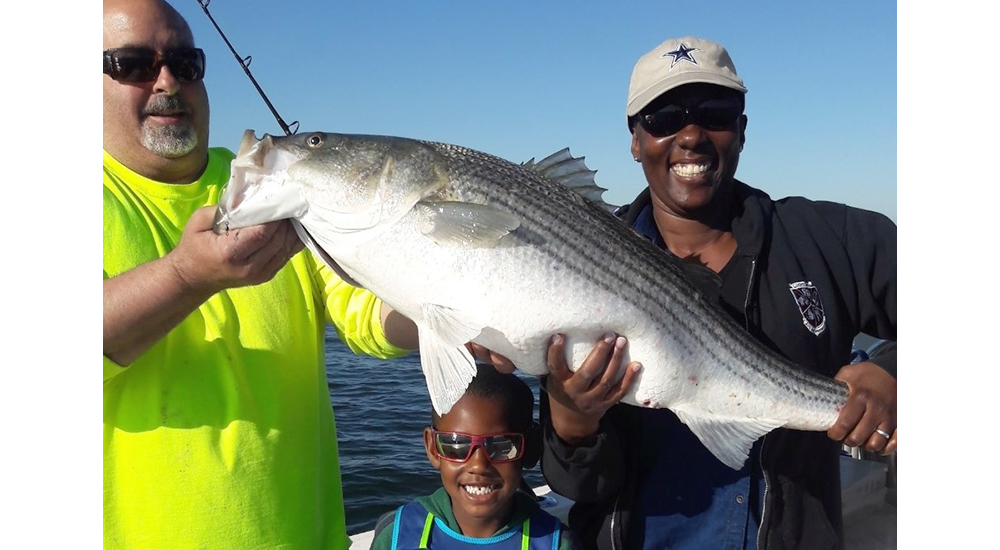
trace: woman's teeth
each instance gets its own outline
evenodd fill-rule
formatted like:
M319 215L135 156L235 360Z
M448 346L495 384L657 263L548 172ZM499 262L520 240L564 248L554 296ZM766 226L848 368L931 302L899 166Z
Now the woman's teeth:
M675 164L671 167L671 171L680 176L685 177L692 177L707 172L710 167L710 164L694 164L684 163L682 164Z

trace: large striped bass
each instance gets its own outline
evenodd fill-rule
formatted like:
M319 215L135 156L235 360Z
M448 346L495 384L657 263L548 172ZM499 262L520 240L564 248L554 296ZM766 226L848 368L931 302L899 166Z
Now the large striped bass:
M761 345L691 285L679 262L630 230L599 204L601 191L582 162L563 152L537 163L519 165L464 147L392 137L313 133L257 140L251 130L245 134L216 218L218 232L290 217L301 240L338 272L374 293L418 325L421 362L434 408L444 414L460 398L477 370L465 344L471 340L508 357L523 373L546 375L546 348L553 333L564 333L572 370L580 366L596 341L610 330L628 338L627 360L641 361L643 367L623 401L636 406L671 409L722 462L737 470L742 466L755 439L776 428L828 430L846 401L847 385L800 368Z

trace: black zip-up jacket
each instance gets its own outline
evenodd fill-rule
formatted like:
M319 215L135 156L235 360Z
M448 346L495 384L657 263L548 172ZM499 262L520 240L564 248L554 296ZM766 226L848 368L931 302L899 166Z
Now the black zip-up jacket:
M794 197L773 201L763 192L736 181L739 207L731 227L738 244L735 255L715 280L716 289L705 288L719 296L721 306L742 326L764 344L804 367L831 377L849 361L853 339L860 332L892 341L896 339L896 225L884 215L839 204ZM579 447L567 446L552 430L546 393L542 392L541 405L545 436L542 473L553 490L576 501L569 517L569 525L584 548L624 550L635 495L642 480L637 478L639 438L656 438L657 433L642 433L643 416L672 413L619 404L607 411L595 439ZM759 550L843 548L839 457L841 444L829 439L825 433L778 429L762 437L760 462L753 467L762 469L766 486L757 543ZM648 187L634 202L616 212L631 227L650 200ZM791 287L797 283L817 290L823 313L817 316L816 304L800 294L801 309ZM896 357L894 345L872 360L895 375ZM711 278L693 277L692 282L702 287ZM671 488L663 487L665 498Z

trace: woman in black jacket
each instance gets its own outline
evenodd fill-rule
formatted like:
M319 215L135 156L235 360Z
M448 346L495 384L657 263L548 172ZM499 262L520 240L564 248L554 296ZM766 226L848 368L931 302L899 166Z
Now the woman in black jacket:
M896 337L896 227L886 216L838 204L791 197L777 201L734 178L745 137L744 87L726 50L714 42L689 37L668 40L639 60L633 72L627 109L634 158L641 163L649 186L634 202L618 211L623 220L666 252L692 264L692 280L759 341L804 367L848 383L850 396L835 425L827 433L777 429L757 441L745 466L736 472L715 459L672 412L616 404L635 376L617 380L622 369L614 338L599 342L586 363L575 374L567 370L561 340L548 351L551 371L542 401L547 439L541 469L552 489L576 501L568 523L587 548L736 548L740 549L839 548L843 546L838 458L842 443L888 454L896 450L895 345L875 360L849 365L852 340L860 332L893 341Z

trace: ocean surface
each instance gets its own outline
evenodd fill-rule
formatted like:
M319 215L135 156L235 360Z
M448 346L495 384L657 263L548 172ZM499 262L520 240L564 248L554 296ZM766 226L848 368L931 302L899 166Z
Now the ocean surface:
M417 352L400 359L383 361L362 355L354 355L337 337L334 331L328 327L326 337L326 372L336 423L348 535L372 529L379 516L419 496L430 494L440 486L440 476L427 460L422 441L423 429L430 425L431 405ZM525 479L533 487L545 484L537 465L525 473ZM538 378L521 375L535 394L537 419Z

